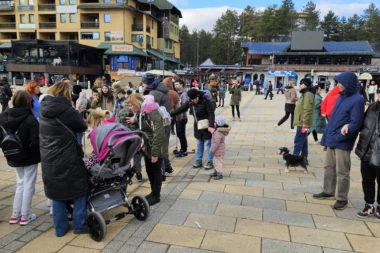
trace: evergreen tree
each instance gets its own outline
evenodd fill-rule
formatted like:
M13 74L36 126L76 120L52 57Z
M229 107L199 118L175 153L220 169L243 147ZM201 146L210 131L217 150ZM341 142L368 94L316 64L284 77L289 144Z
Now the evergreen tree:
M275 39L278 35L279 33L277 29L276 28L276 24L277 22L275 18L276 13L277 5L271 5L273 6L268 6L263 12L257 19L257 22L254 24L252 36L253 37L255 41L271 41Z
M380 13L378 8L372 3L371 3L368 8L364 10L364 14L362 16L362 20L364 21L363 26L365 34L365 35L370 42L380 41Z
M297 25L296 25L298 17L298 15L295 9L294 4L292 0L282 0L282 4L276 12L275 19L275 25L277 32L276 32L280 37L280 41L285 40L289 40L290 35L292 31L297 29Z
M339 41L341 40L340 35L340 26L339 17L336 16L335 13L330 10L326 16L324 17L324 21L321 22L321 30L323 30L325 34L325 41Z
M302 13L306 16L303 18L299 18L299 29L303 31L315 31L318 29L319 25L320 11L316 9L316 5L314 2L310 1L303 7Z

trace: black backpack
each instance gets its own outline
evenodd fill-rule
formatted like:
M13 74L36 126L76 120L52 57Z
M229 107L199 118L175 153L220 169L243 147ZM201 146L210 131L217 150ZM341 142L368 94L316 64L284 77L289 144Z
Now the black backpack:
M29 153L27 149L23 145L22 141L18 135L18 133L22 125L22 124L26 118L22 121L22 122L19 127L15 133L9 133L0 125L4 135L3 141L1 143L1 148L3 152L4 155L8 161L19 161L25 159L29 157Z

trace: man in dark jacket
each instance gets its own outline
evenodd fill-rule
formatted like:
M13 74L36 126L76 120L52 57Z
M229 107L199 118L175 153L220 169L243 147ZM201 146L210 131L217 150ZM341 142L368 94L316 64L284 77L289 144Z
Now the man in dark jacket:
M180 150L176 155L176 157L187 157L188 155L187 150L188 144L187 146L186 131L186 125L188 121L187 115L187 111L185 111L176 121L176 128L177 136L180 142L180 146L181 146ZM184 84L182 80L176 80L175 82L175 86L179 95L181 104L182 105L189 101L189 96L188 98L187 92L184 88Z
M210 154L211 143L212 133L214 130L214 124L215 116L214 107L211 101L205 98L203 91L199 91L195 89L190 89L187 93L189 101L185 102L181 107L174 111L169 114L173 117L180 114L186 112L190 107L190 112L194 117L194 136L197 142L197 160L193 167L198 168L202 167L202 162L204 150L204 143L207 147L208 161L204 169L208 170L213 168L213 155ZM198 122L207 119L209 123L209 127L206 129L198 129Z
M271 101L273 97L273 92L272 94L273 89L273 85L271 81L269 81L268 88L266 95L264 99L266 100L269 94L270 98Z
M319 194L314 194L313 197L317 199L329 199L334 198L337 187L337 200L333 207L335 209L342 210L348 205L348 195L350 184L350 174L351 164L350 155L359 132L362 127L364 116L364 102L362 97L357 90L357 86L358 80L356 74L346 71L335 77L335 80L340 91L340 95L336 102L330 119L325 130L322 138L321 145L327 147L325 162L323 192Z
M168 93L169 91L166 85L156 78L154 74L146 73L142 78L142 82L146 92L147 91L148 91L150 95L154 96L155 101L160 105L158 106L163 106L166 108L167 112L170 112L170 101ZM163 159L164 167L165 174L162 182L166 182L166 177L165 175L172 175L174 171L171 165L170 161L167 157ZM165 127L165 133L167 137L169 144L170 136L170 125Z
M3 76L0 81L0 102L2 106L2 112L3 112L8 108L8 104L12 96L12 92L9 83L8 85L8 81L7 77Z

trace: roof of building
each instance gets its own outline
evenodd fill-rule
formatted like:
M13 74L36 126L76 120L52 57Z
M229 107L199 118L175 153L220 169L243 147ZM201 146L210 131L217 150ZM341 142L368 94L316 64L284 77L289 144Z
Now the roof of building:
M147 49L147 52L152 55L163 60L167 61L176 62L176 60L166 55L161 51L156 49Z
M150 57L144 51L132 45L133 47L133 51L131 52L124 52L116 51L118 52L112 51L112 45L129 45L131 44L123 43L107 42L103 42L99 44L97 48L99 49L103 49L107 50L103 53L106 55L132 55L137 56Z
M380 58L380 53L375 53L374 58Z
M2 49L7 48L9 48L7 49L12 48L12 46L11 42L4 42L6 43L1 43L0 48L4 48Z
M180 10L173 5L173 4L166 0L153 0L155 1L147 0L137 0L138 2L146 4L151 4L155 6L159 9L164 10L170 10L174 9L174 11L178 12L179 15L182 19L182 14ZM151 1L152 3L149 2Z
M215 64L209 57L207 60L200 64L200 66L214 66Z
M79 4L77 7L77 9L129 9L133 10L134 9L130 6L122 3L100 3L102 4L96 3L92 3L94 4Z
M366 53L375 54L370 44L366 41L346 41L344 42L323 42L324 49L328 52L333 53ZM290 42L245 42L241 43L241 48L249 48L248 54L256 54L267 55L275 53L281 53L285 51L291 44Z

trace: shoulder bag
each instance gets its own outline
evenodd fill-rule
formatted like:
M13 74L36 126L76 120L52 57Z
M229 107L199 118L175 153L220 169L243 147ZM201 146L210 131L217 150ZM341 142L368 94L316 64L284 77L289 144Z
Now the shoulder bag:
M199 130L203 130L208 129L209 125L209 120L207 119L200 120L198 121L196 114L195 106L193 106L193 112L194 118L197 124L197 129Z

